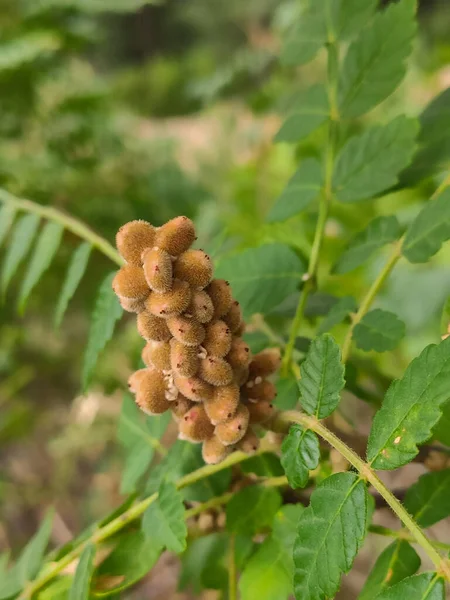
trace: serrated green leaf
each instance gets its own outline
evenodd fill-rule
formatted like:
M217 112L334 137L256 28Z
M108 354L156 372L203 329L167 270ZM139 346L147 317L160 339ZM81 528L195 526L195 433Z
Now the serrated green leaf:
M354 202L370 198L387 189L397 183L399 174L411 161L415 148L414 140L418 132L418 124L416 120L403 116L399 116L386 125L371 127L362 134L352 137L344 146L338 155L333 177L333 188L337 199L342 202Z
M270 222L283 221L305 210L308 206L320 192L322 184L322 171L320 163L314 159L306 159L301 165L294 175L290 180L282 193L276 201L269 214L267 220Z
M349 571L366 534L368 515L366 486L354 473L338 473L327 478L312 492L310 505L300 516L294 550L294 586L296 600L323 600L334 597L339 587L341 575Z
M318 333L322 334L328 331L338 324L345 320L349 314L356 312L357 308L356 300L351 296L344 296L331 308L328 314L319 327Z
M11 280L20 264L25 257L32 243L38 227L40 219L37 215L31 214L26 214L17 221L13 229L9 246L7 250L2 273L2 287L4 295Z
M250 249L223 259L219 263L216 270L216 277L228 280L233 288L234 297L239 300L243 311L246 316L259 312L265 314L282 302L287 296L295 291L305 271L305 265L288 246L276 243Z
M276 489L259 486L252 486L243 489L233 496L226 508L226 524L227 530L233 533L248 535L252 535L258 531L271 526L275 515L281 504L281 498L279 493Z
M341 361L340 349L330 334L323 334L313 340L304 361L301 366L301 378L299 382L299 387L301 395L301 404L306 413L322 419L330 415L338 405L340 398L340 393L344 386L344 367Z
M86 546L81 555L79 561L73 580L68 597L68 600L88 600L90 596L90 585L94 567L95 547L93 544Z
M416 552L409 543L404 540L397 540L391 544L381 553L372 569L360 594L357 600L373 600L383 590L416 573L421 563L420 558Z
M327 93L325 88L322 84L318 84L301 93L293 102L291 112L282 125L274 139L275 142L292 142L296 143L306 137L325 122L329 117L329 105Z
M445 600L445 585L443 579L439 578L436 573L423 573L423 574L411 576L384 591L377 596L375 600L405 600L406 598L409 600Z
M441 471L427 473L421 476L415 484L408 488L404 502L404 504L410 514L412 514L419 525L426 528L446 518L450 515L450 469L446 469Z
M405 334L405 325L394 313L380 309L374 309L366 314L358 324L354 327L353 336L357 347L365 351L369 351L374 350L378 352L383 352L393 350L398 344Z
M7 235L11 227L17 213L16 209L10 205L4 204L0 209L0 248L3 242Z
M70 300L73 296L85 272L92 248L91 244L87 242L83 242L72 255L56 309L54 322L56 328L60 325Z
M410 262L415 263L427 262L441 247L444 242L450 239L450 188L447 188L435 199L428 201L408 229L402 248L402 253Z
M251 457L240 464L241 472L248 474L253 474L259 477L276 477L284 475L284 470L278 457L274 454L270 452L264 452L264 453Z
M189 590L198 597L206 589L212 585L212 589L222 588L221 582L226 583L228 578L224 563L224 558L226 554L229 541L229 536L224 532L211 534L191 541L188 545L186 552L181 556L182 570L179 579L179 590ZM209 575L212 571L216 576L216 581L212 581Z
M369 22L377 6L377 0L333 0L331 3L331 15L333 26L333 31L338 38L345 39L357 32Z
M396 241L401 236L401 228L396 216L380 216L372 220L365 229L356 235L350 242L348 247L338 260L333 270L334 273L341 274L347 273L363 264L379 249L389 243Z
M120 487L120 494L128 494L135 490L137 483L149 466L154 454L154 450L146 444L135 446L128 455L127 455L124 468L122 472Z
M91 376L98 359L100 353L112 336L116 322L122 316L122 310L112 289L111 285L115 272L108 275L103 281L99 289L95 304L94 310L92 315L90 331L84 358L82 378L83 389L86 389L90 381Z
M151 539L156 546L165 547L170 551L180 553L184 551L186 547L187 529L184 516L185 512L182 496L173 483L168 481L163 481L159 489L158 499L145 511L142 523L142 529L147 538Z
M36 575L41 565L47 545L49 541L53 522L54 510L49 510L41 524L38 531L28 543L22 552L15 566L18 581L24 586L28 582L32 580Z
M341 69L338 94L340 112L346 118L352 118L357 117L368 111L390 95L396 88L402 80L406 71L406 61L412 49L412 41L416 31L415 12L416 4L415 0L401 0L397 3L392 4L385 10L377 14L370 25L361 31L348 50Z
M419 356L412 361L406 370L402 379L394 381L388 389L381 408L374 417L368 443L367 457L374 469L395 469L411 461L418 453L418 446L430 437L433 428L440 418L442 407L450 398L450 337L437 345L428 345Z
M93 588L95 593L95 597L107 597L117 594L133 585L142 578L150 571L157 561L161 553L161 548L151 539L147 539L141 531L135 531L121 535L116 547L108 557L102 562L94 573L93 582ZM105 589L104 582L109 579L115 582L114 587Z
M24 278L19 295L19 308L22 312L25 307L26 302L31 292L50 265L59 247L64 230L63 226L58 223L48 222L44 226L39 236Z
M282 63L289 66L293 66L305 64L312 60L326 41L326 29L325 16L323 2L319 1L314 4L311 8L300 15L299 22L295 23L285 38L281 51L280 59Z
M442 443L450 447L450 404L446 404L443 408L441 417L438 422L433 431L433 437Z
M305 429L298 424L294 424L290 428L288 436L283 440L281 462L284 468L289 484L293 489L305 487L309 478L309 471L314 469L318 466L320 455L319 441L316 435L313 431Z

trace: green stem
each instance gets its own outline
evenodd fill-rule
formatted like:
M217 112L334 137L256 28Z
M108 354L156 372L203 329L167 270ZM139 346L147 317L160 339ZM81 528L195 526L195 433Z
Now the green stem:
M409 531L414 539L423 549L435 565L445 576L450 582L450 565L436 550L418 525L398 500L390 491L366 462L361 459L357 454L333 433L314 417L295 411L288 411L279 414L274 421L275 428L279 425L286 426L293 422L298 423L315 432L346 458L351 465L358 470L361 478L368 481L383 498Z
M237 572L235 555L236 549L236 538L235 534L231 534L229 540L229 559L228 563L229 571L228 585L229 591L229 600L237 600Z
M124 262L120 255L108 241L93 231L81 221L64 213L58 209L40 204L26 199L18 198L3 189L0 189L0 202L15 207L16 209L35 214L45 219L59 223L66 229L90 243L102 253L120 267Z
M33 582L26 587L20 596L19 600L31 599L34 594L46 585L79 556L87 545L101 543L111 537L140 517L157 498L159 494L155 493L140 501L107 524L97 530L90 536L75 546L73 550L57 561L48 565ZM222 462L216 465L206 465L180 478L176 483L177 489L182 489L226 468L244 461L255 455L248 455L241 452L234 452ZM271 451L276 449L274 445L267 441L263 440L256 455Z
M282 370L283 376L287 375L289 371L296 340L302 322L304 311L308 297L315 287L319 263L320 254L325 233L325 229L330 206L333 196L332 183L338 133L338 126L339 116L337 100L337 88L339 65L338 47L331 23L331 18L328 18L328 42L327 46L328 56L328 72L327 85L330 110L330 118L328 128L328 137L325 156L325 167L323 191L320 197L318 218L307 271L305 278L305 283L301 291L300 296L292 326L283 361Z
M414 543L416 542L415 538L408 532L404 529L399 529L397 530L388 528L378 525L369 525L369 532L379 535L387 537L391 537L399 540L403 540ZM450 544L438 541L430 540L430 543L434 548L443 550L450 553Z
M387 262L375 280L363 299L357 312L352 321L343 344L342 353L342 360L344 363L348 360L351 348L353 333L355 327L363 318L370 308L375 298L401 257L401 246L403 242L403 238L398 242L396 243L392 252Z

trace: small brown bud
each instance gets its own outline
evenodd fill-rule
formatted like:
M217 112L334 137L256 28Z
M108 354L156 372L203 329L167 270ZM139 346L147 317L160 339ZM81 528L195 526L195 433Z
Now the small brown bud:
M247 382L249 373L249 367L244 364L245 365L239 365L234 367L233 370L234 379L237 385L241 386L245 384Z
M179 394L176 400L170 402L170 409L172 413L175 420L178 421L195 405L194 403L183 396L183 395Z
M214 431L214 427L211 423L202 404L197 404L186 413L180 421L179 424L180 438L188 440L194 443L204 441L212 437Z
M137 328L139 333L145 340L150 341L152 340L157 341L168 341L172 336L167 324L166 320L155 316L146 311L139 313L137 320Z
M249 427L246 433L243 438L239 441L237 445L237 449L245 453L250 454L255 453L258 449L260 444L260 440L256 435L251 427Z
M175 262L173 268L174 276L189 283L193 288L202 289L208 285L212 278L213 271L212 262L209 256L205 254L202 250L197 250L191 249L181 254Z
M143 268L128 264L121 267L114 277L112 285L114 292L120 297L124 297L130 299L144 299L149 295L150 291L144 276Z
M209 439L203 442L202 448L202 452L203 460L208 464L217 464L221 462L230 454L231 450L230 446L226 446L220 441L218 437L214 435Z
M239 327L235 332L235 336L240 337L242 337L244 334L246 330L246 323L243 321L242 321Z
M214 309L212 302L210 298L206 292L201 290L196 290L192 292L191 301L187 311L194 318L200 322L204 324L210 322L213 316Z
M181 394L190 400L196 402L203 402L210 398L212 398L214 389L210 384L197 377L181 377L175 374L174 379L175 385Z
M116 236L116 245L119 252L124 259L129 263L136 266L142 266L141 257L142 253L145 249L153 246L155 238L155 229L151 224L141 220L136 220L124 224L119 230Z
M224 359L213 356L209 356L200 362L199 376L207 382L215 386L224 386L230 384L233 379L233 371L231 367Z
M161 293L152 292L146 302L146 309L152 314L159 317L167 319L178 315L185 311L189 304L191 296L191 292L188 283L186 282L174 279L172 288L167 292L159 294Z
M140 384L142 380L146 375L148 370L146 369L140 369L131 374L128 380L128 385L130 392L134 393L134 394L138 391Z
M180 342L173 338L170 343L171 349L170 358L172 371L182 377L191 377L197 374L200 360L198 354L199 350L197 346L188 346Z
M125 311L139 314L145 310L145 299L135 299L118 296L119 301L121 306Z
M181 316L168 318L167 322L169 329L174 338L183 344L190 346L199 346L203 342L205 335L205 328L199 322L194 319Z
M271 382L267 380L263 380L256 383L258 381L258 377L255 381L249 380L243 387L244 392L249 401L260 402L270 402L276 397L277 393L275 385Z
M180 216L169 221L157 230L154 245L164 250L173 256L177 256L186 251L194 241L196 237L194 225L191 220L184 216Z
M234 384L218 387L214 389L214 394L212 398L204 402L205 409L212 423L215 425L228 420L232 418L236 412L239 404L240 395L238 386Z
M240 403L234 416L230 419L217 425L215 429L215 433L220 440L225 445L230 445L235 444L241 440L246 433L249 421L249 412L246 406Z
M232 339L232 334L227 324L224 321L218 320L208 324L206 327L206 333L203 345L206 350L208 355L219 357L224 357L230 351Z
M279 369L280 363L280 350L277 348L272 348L264 350L253 356L253 358L249 366L249 375L250 379L254 379L259 376L260 377L265 378L273 374Z
M214 308L214 319L220 318L228 312L233 301L230 283L222 279L213 279L206 290L212 301Z
M170 403L166 398L166 383L162 373L156 370L147 370L147 374L141 380L138 391L136 395L136 403L145 413L151 415L163 413L170 408Z
M256 403L248 402L247 406L249 413L249 420L251 424L263 423L268 420L273 415L274 409L273 404L268 401L261 401Z
M165 342L149 341L142 351L142 361L149 367L153 367L158 370L163 371L167 371L171 369L170 354L170 343L166 341Z
M160 293L168 292L172 286L172 261L170 255L164 250L154 247L156 248L149 248L143 252L142 256L144 273L148 286L154 291Z
M240 305L237 301L234 301L231 306L229 310L222 318L223 321L226 322L233 334L238 330L242 321L242 313Z
M248 344L241 339L237 337L233 337L230 350L226 357L226 359L232 367L233 369L237 369L248 366L250 362L251 358L251 353Z

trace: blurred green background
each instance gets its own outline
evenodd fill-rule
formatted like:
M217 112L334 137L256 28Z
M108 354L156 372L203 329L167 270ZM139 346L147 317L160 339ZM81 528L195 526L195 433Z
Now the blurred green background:
M277 55L283 33L299 12L299 0L161 0L152 4L136 0L0 0L0 186L19 196L59 208L82 219L111 242L121 223L140 217L158 225L176 215L185 214L196 220L201 244L216 257L234 246L254 246L271 240L291 244L301 255L308 256L317 209L281 224L264 224L266 214L303 156L319 155L325 132L319 130L298 147L271 143L283 114L300 91L325 77L323 58L297 71L280 66ZM123 386L142 346L131 317L124 317L98 365L90 394L80 395L80 369L97 283L113 267L96 251L60 330L52 330L53 311L69 256L79 242L66 233L55 263L32 296L24 316L16 314L18 275L0 309L0 549L21 547L35 529L47 504L55 503L58 517L53 542L58 545L119 504L121 454L114 440ZM425 343L439 339L439 313L450 290L449 249L441 251L431 263L421 267L401 265L380 301L406 322L408 335L395 354L375 359L387 377L397 376ZM397 92L364 120L385 120L400 112L417 116L432 97L450 85L450 3L446 0L420 1L420 32L407 78ZM351 234L360 230L376 215L396 213L403 223L409 222L437 182L431 180L421 187L356 205L334 206L324 249L323 292L339 296L351 294L359 298L377 268L380 257L367 267L340 278L327 277L327 271ZM276 315L268 318L282 333L289 323ZM295 304L288 302L283 315L291 315ZM304 332L306 336L314 330L314 317Z

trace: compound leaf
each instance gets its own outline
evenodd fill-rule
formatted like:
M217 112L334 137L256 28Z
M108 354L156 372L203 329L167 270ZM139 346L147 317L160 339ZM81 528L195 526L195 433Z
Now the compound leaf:
M374 350L378 352L383 352L394 349L405 334L405 325L394 313L380 309L374 309L366 314L358 324L354 327L353 336L357 347L365 351L369 351Z
M228 504L226 508L227 529L232 533L252 535L260 530L271 526L275 515L281 504L281 498L279 493L276 489L259 486L252 486L246 488L235 494Z
M38 228L40 219L36 214L26 214L19 219L15 225L12 232L10 243L7 250L2 273L2 285L3 293L5 293L8 286L17 269L29 250Z
M112 272L105 278L100 286L93 311L89 336L84 358L82 378L83 390L87 388L93 371L98 359L100 353L112 336L116 322L122 316L122 309L111 287L112 282L115 272Z
M95 546L90 543L83 551L80 558L73 580L68 597L68 600L88 600L90 596L90 583L94 568Z
M64 230L63 226L58 223L48 222L44 226L40 234L26 273L19 295L19 306L20 310L24 309L26 302L32 290L39 281L44 273L49 267L59 247Z
M56 328L60 325L70 300L73 296L85 272L92 248L91 244L87 242L83 242L72 255L56 309L54 322Z
M356 235L350 242L348 247L341 256L335 266L333 272L339 274L343 274L349 272L365 263L373 254L373 253L387 244L395 241L400 237L401 229L399 222L395 216L381 216L372 220L365 229Z
M409 600L445 600L445 585L443 580L435 572L429 572L418 575L414 575L405 579L382 592L374 600L405 600L406 598Z
M419 477L418 481L408 488L404 503L409 513L413 515L418 524L423 527L429 527L438 522L446 518L450 515L450 469L446 469L441 471L427 473Z
M339 587L342 574L349 571L366 533L368 517L366 486L354 473L339 473L329 477L317 486L311 497L310 505L300 516L294 550L294 587L296 600L323 600L334 597Z
M344 367L341 361L340 349L330 334L323 334L312 341L305 360L301 366L301 378L299 382L299 387L301 395L301 404L306 413L313 415L320 419L327 417L333 412L339 403L340 393L344 386Z
M290 486L295 489L303 487L307 484L309 477L309 471L314 469L318 466L320 455L319 441L316 435L313 431L305 429L298 424L294 424L290 428L288 436L283 440L281 462L285 471Z
M306 11L301 15L298 23L295 23L291 30L287 35L282 48L280 58L282 63L286 65L293 66L305 64L312 60L326 41L326 27L323 1L319 1L312 5L310 9Z
M411 161L415 148L414 141L418 131L418 124L416 120L403 116L399 116L386 125L371 127L360 135L352 137L344 146L338 156L333 178L333 187L337 199L342 202L354 202L370 198L387 189L397 183L399 174Z
M326 121L329 119L329 104L326 90L323 85L319 84L313 86L299 95L292 104L292 112L286 119L274 139L275 142L292 142L296 143L306 137Z
M402 253L410 262L415 263L427 262L441 247L444 242L450 238L450 188L447 188L435 199L428 201L412 223L407 232L402 248Z
M397 540L391 544L381 553L372 569L360 594L357 600L373 600L383 590L416 573L421 563L420 557L408 542L404 540Z
M358 36L350 46L342 66L339 84L339 105L341 113L345 118L352 118L357 117L368 111L390 95L396 88L402 80L406 71L406 61L412 49L412 42L416 29L415 14L416 4L415 0L402 0L391 5L385 10L376 14L371 24L360 32Z
M412 361L406 370L402 379L394 381L388 389L381 408L374 417L368 443L367 457L374 469L395 469L411 461L418 453L418 445L426 441L431 435L432 430L441 416L443 406L450 398L450 337L436 345L428 345L419 356Z

